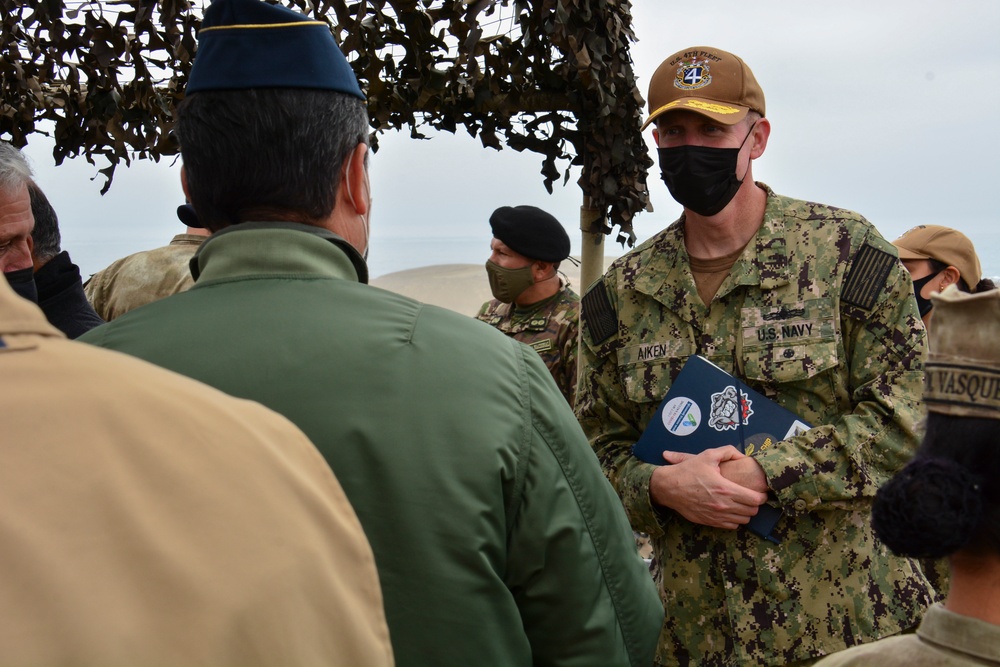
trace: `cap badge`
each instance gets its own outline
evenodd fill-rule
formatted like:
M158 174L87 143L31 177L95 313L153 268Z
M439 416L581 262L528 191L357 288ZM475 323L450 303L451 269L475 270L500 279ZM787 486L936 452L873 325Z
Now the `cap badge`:
M677 88L683 90L696 90L704 87L710 84L712 80L710 72L710 68L705 60L698 60L697 58L688 63L682 62L677 72L673 85Z

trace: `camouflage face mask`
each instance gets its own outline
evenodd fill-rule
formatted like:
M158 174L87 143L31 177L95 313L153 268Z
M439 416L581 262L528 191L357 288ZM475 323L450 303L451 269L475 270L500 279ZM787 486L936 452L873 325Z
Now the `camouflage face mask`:
M488 259L486 266L491 292L496 299L504 303L511 303L527 289L533 285L532 264L516 269L510 269L502 267Z

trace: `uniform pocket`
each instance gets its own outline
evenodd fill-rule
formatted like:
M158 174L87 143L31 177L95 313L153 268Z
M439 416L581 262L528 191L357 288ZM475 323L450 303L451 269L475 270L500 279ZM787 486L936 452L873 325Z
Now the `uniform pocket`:
M833 304L830 299L816 299L768 308L745 308L741 311L743 375L746 379L765 385L784 384L804 381L838 365L840 348Z
M659 403L666 394L672 382L693 350L693 345L687 340L671 340L630 346L617 351L618 370L621 385L628 400L637 403Z
M785 384L803 381L838 365L838 346L835 340L808 343L776 345L755 350L745 350L744 359L744 374L746 379L764 384Z

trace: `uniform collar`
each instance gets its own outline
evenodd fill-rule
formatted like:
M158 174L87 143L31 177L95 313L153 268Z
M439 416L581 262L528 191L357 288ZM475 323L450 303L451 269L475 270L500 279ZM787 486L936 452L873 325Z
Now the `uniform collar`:
M734 272L730 275L742 276L743 280L735 284L756 284L766 290L784 286L790 282L790 262L786 237L785 212L782 200L765 184L757 183L767 194L765 213L761 226L734 268L742 264L740 273Z
M204 241L190 261L191 273L198 282L238 276L287 275L318 275L352 280L368 284L368 268L360 253L343 238L327 230L314 226L290 222L274 221L270 222L248 222L236 224L214 233Z
M190 234L186 233L182 233L174 236L170 241L170 245L200 245L207 237L203 235Z
M961 615L948 610L939 602L928 608L917 630L917 635L927 641L969 655L978 657L988 661L995 660L997 656L996 649L998 636L1000 636L1000 627L979 619Z
M690 261L684 242L684 215L637 252L642 256L641 265L636 269L632 280L635 289L652 297L670 308L689 321L694 322L707 316L709 309L696 298L690 298L698 292L690 269ZM766 208L761 225L731 269L716 295L723 295L742 285L759 285L761 289L772 289L788 284L790 267L781 199L765 184L757 183L767 194Z
M541 300L525 306L518 306L516 303L504 304L509 306L508 310L515 316L520 317L527 317L547 307L561 298L568 287L560 278L560 286L552 295Z

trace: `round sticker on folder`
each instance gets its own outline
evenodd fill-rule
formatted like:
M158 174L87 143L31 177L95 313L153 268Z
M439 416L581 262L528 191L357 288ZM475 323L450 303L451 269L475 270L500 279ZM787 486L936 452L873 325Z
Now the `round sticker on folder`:
M676 397L667 402L662 411L661 417L664 427L672 434L678 436L686 436L694 432L698 427L701 421L701 412L696 402L689 398L683 397Z

